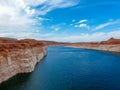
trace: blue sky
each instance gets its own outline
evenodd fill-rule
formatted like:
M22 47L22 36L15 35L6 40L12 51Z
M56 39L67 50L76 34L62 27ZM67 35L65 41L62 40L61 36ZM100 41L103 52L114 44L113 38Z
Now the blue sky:
M40 40L48 40L74 42L80 42L99 41L106 40L110 38L111 37L120 38L120 0L1 0L0 7L0 37L9 37L21 39L26 38L32 38Z

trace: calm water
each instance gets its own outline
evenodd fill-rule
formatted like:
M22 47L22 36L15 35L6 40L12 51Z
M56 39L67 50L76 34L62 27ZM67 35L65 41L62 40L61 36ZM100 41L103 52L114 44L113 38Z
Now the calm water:
M48 47L48 53L46 57L36 66L35 71L29 74L19 75L16 76L12 78L6 82L1 84L0 86L0 90L120 90L120 55L118 54L100 51L91 50L81 49L70 48L62 47Z

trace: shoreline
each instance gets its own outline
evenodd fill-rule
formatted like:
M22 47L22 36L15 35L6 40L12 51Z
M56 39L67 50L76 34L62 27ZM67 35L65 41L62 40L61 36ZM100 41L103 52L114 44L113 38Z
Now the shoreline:
M22 40L22 41L19 42L19 40L16 44L16 42L12 43L0 43L0 52L1 50L0 55L0 84L5 81L18 74L25 73L29 73L33 71L34 71L36 64L46 56L47 52L46 47L37 41L34 40L32 41L29 40L25 41Z
M120 53L120 44L116 44L118 45L100 45L95 47L91 46L82 46L68 45L64 47L78 48L84 49L97 50L102 51L113 52Z
M106 41L98 42L88 42L68 43L66 41L66 43L50 41L41 41L33 39L26 39L20 40L9 38L0 38L0 71L0 82L1 84L4 80L5 81L19 73L28 73L34 71L36 64L46 56L47 52L46 47L49 46L61 46L75 48L79 48L95 50L111 52L120 53L120 39L116 39L112 38Z

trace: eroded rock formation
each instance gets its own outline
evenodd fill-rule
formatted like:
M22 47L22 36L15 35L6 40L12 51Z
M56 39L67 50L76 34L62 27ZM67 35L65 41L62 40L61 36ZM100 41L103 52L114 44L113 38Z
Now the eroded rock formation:
M70 47L80 48L91 49L100 50L107 51L116 52L120 52L120 39L110 38L109 40L100 42L96 42L82 43L73 43L66 46Z
M35 66L46 54L46 50L45 46L41 43L35 40L31 39L20 40L12 39L8 39L10 40L6 39L2 38L2 40L0 37L0 83L7 80L11 77L19 73L23 73L32 72L34 70Z

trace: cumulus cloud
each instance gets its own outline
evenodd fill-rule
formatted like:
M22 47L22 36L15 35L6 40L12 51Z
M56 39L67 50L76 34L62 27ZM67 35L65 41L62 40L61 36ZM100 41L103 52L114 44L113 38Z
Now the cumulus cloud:
M34 13L34 10L29 8L29 6L26 6L24 2L21 0L1 0L0 3L0 27L4 28L2 29L4 30L8 30L13 29L14 32L14 27L18 27L20 29L28 29L28 27L30 27L35 21L29 17Z
M33 26L40 25L41 25L42 21L46 20L46 19L41 17L41 16L46 14L51 11L57 8L64 8L73 6L77 4L78 2L74 0L0 0L0 31L1 36L11 37L18 37L18 35L16 36L15 33L19 33L24 34L26 35L26 37L32 33L32 31L34 35L35 33L34 34L34 29L35 27ZM31 38L34 38L35 38L32 34ZM23 36L19 34L20 37L25 37ZM25 33L28 33L27 36ZM39 7L40 6L42 7ZM40 17L37 17L38 16Z

